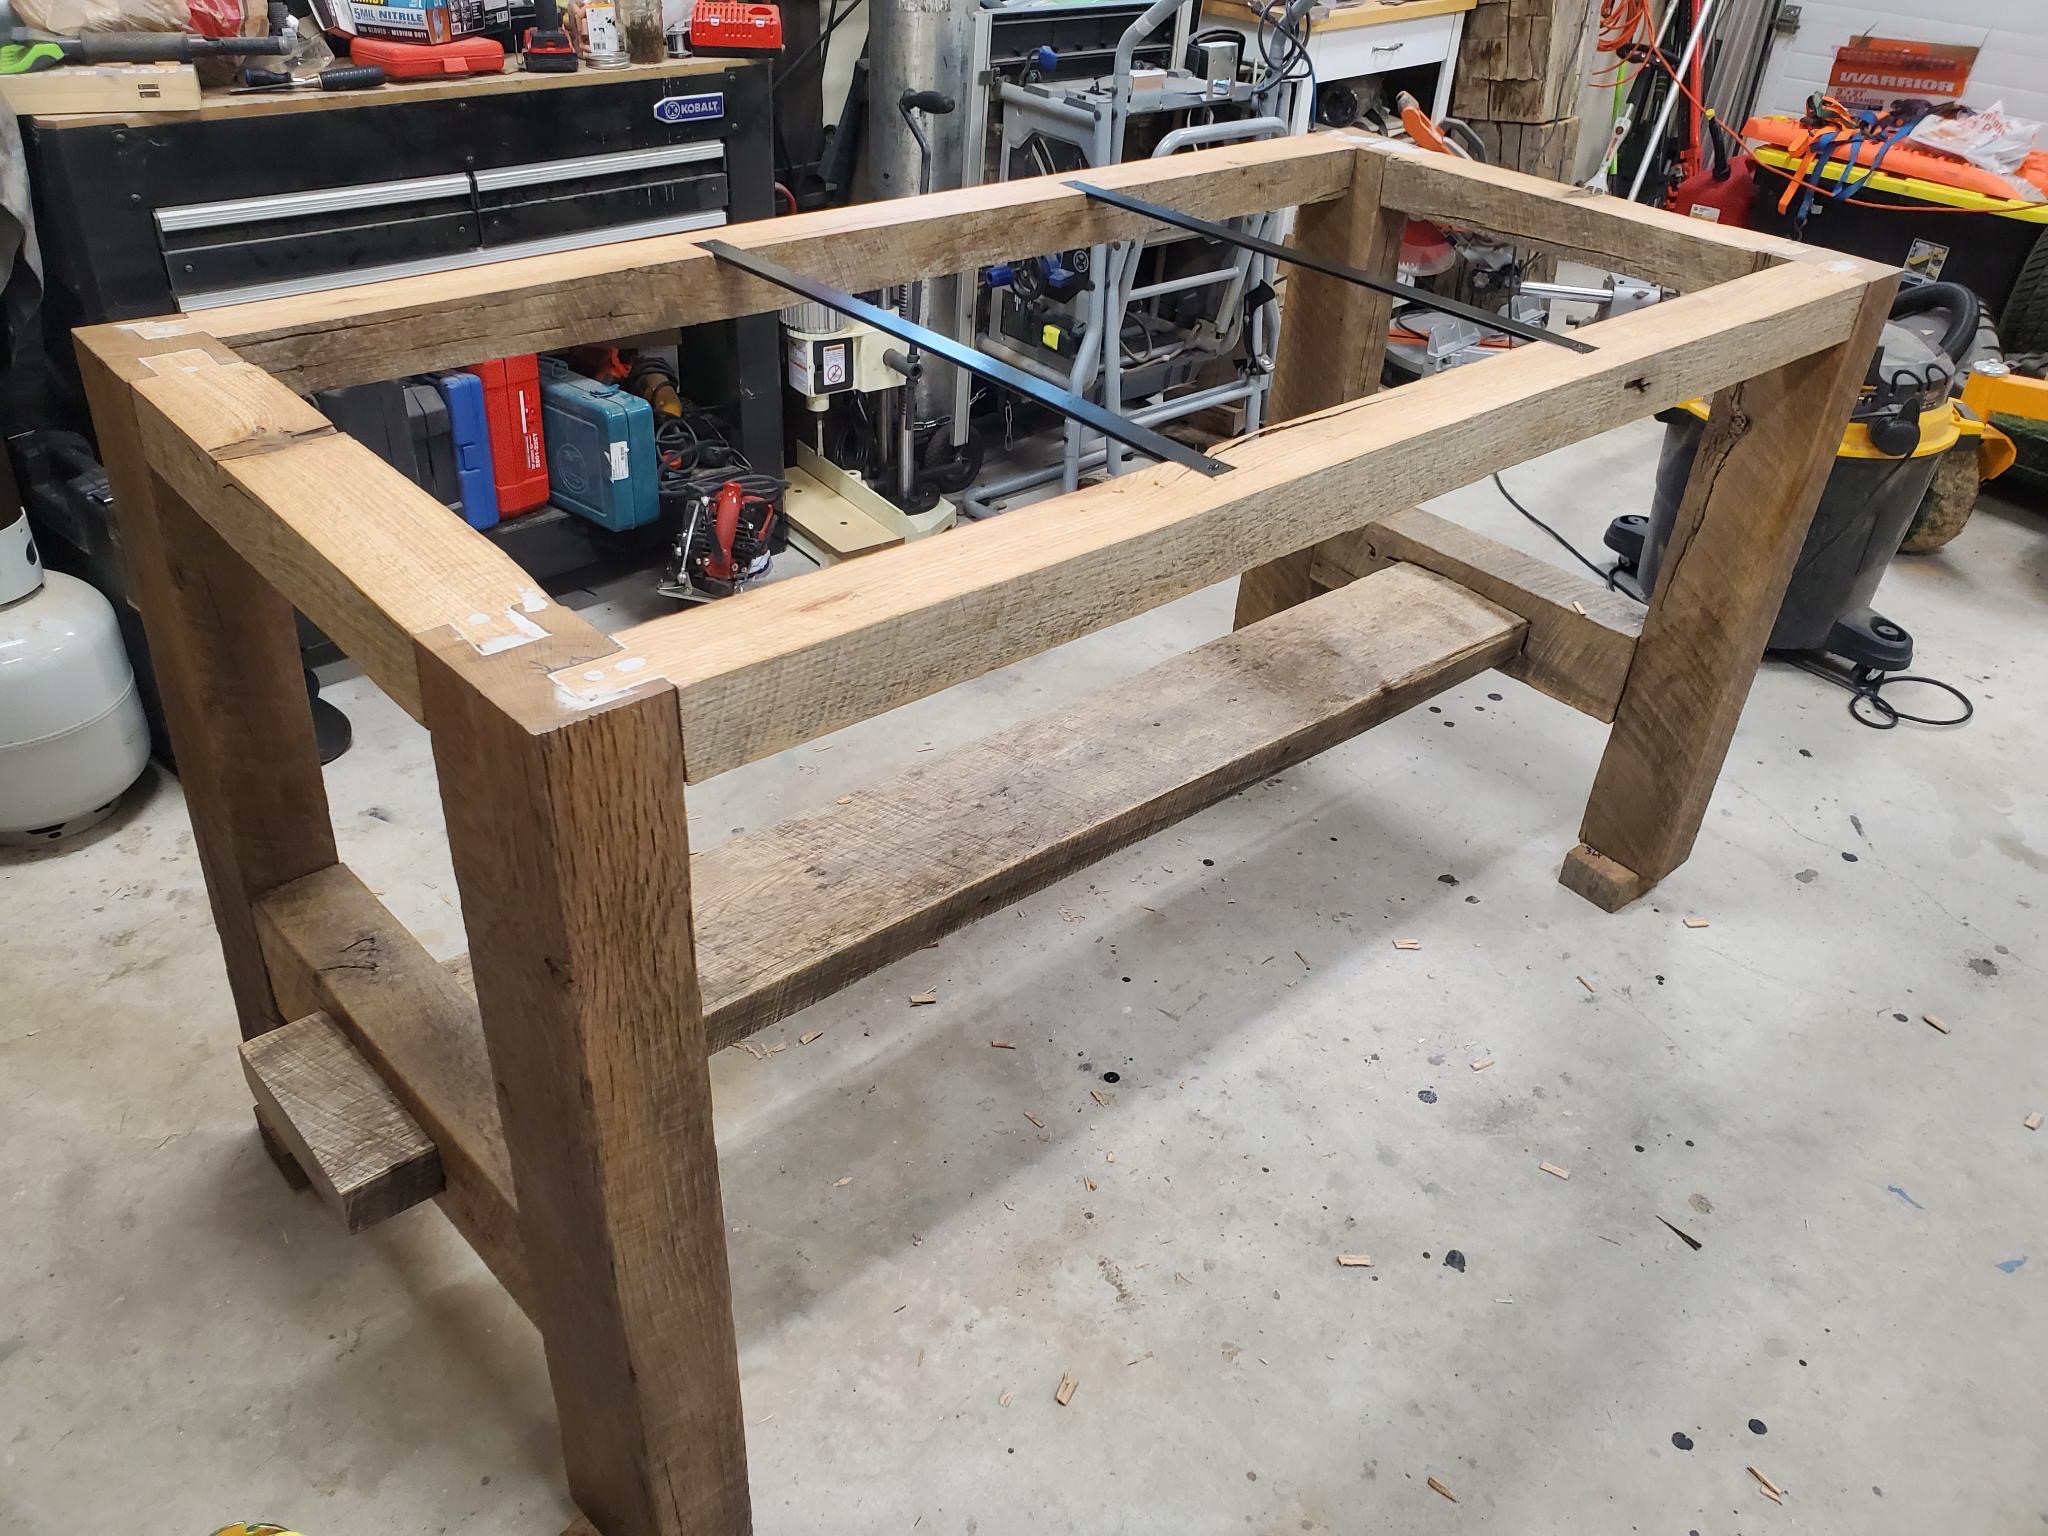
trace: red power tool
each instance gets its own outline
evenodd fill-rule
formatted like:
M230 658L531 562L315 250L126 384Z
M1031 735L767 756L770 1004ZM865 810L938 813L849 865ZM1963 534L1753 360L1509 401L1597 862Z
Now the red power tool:
M710 528L699 527L690 542L688 572L692 585L714 596L730 595L750 574L755 574L768 547L776 513L775 502L730 479L713 495L709 506Z

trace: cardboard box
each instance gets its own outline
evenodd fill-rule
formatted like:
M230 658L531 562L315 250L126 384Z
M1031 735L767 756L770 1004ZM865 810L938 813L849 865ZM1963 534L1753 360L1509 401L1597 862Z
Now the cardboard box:
M313 14L325 30L356 36L383 38L410 43L438 43L509 27L509 0L312 0Z
M86 65L66 64L32 73L0 76L0 98L16 115L54 115L198 110L201 104L200 84L192 64L160 63Z
M1967 45L1939 45L1863 34L1836 51L1828 92L1848 107L1882 110L1898 99L1926 100L1938 104L1960 100L1980 49Z

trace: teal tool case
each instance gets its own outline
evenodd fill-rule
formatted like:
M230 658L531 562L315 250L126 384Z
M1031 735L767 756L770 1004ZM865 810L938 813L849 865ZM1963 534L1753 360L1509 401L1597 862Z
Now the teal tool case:
M654 522L659 514L659 479L652 410L646 400L572 370L560 359L544 355L539 360L542 423L548 462L551 502L608 529L623 532Z

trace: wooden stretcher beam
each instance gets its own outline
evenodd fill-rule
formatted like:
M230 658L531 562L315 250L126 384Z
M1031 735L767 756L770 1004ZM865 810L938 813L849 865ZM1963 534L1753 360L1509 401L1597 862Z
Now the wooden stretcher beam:
M140 441L159 474L271 584L322 629L415 719L421 718L414 637L449 627L487 654L521 646L546 634L593 658L616 649L611 641L545 595L521 567L367 447L336 430L316 409L271 376L212 341L178 338L142 358L145 371L133 388ZM79 333L81 348L135 345L129 327L106 326Z
M490 1065L476 1003L346 865L337 865L269 892L257 905L258 926L272 970L313 996L436 1147L446 1187L437 1197L444 1212L524 1310L531 1312L531 1289L523 1260L513 1179ZM306 1145L332 1144L301 1127Z
M1234 471L1209 480L1169 465L1141 471L930 540L738 596L704 612L665 616L618 635L618 654L555 674L565 695L597 700L645 678L664 677L678 688L690 781L696 782L1048 649L1500 469L1840 342L1855 317L1862 285L1814 266L1786 265L1591 327L1600 350L1587 356L1534 346L1317 414L1218 451Z
M1611 722L1628 675L1644 614L1642 604L1563 568L1511 548L1419 508L1408 508L1317 547L1310 578L1319 589L1335 588L1399 561L1448 577L1528 621L1527 642L1498 669L1596 719Z
M314 1189L353 1234L441 1193L445 1183L437 1146L335 1021L321 1011L245 1041L239 1047L245 1076L265 1121L283 1140Z
M1778 265L1835 259L1839 255L1755 231L1698 220L1680 221L1665 212L1620 198L1446 155L1418 151L1410 144L1360 136L1361 152L1386 159L1384 199L1388 206L1457 228L1479 230L1621 271L1688 293Z
M789 304L787 293L714 262L691 235L672 235L209 311L187 319L194 332L213 334L295 391L311 391L591 341L776 311ZM849 292L958 272L1036 252L1131 238L1151 227L1148 221L1091 203L1052 176L821 211L721 229L717 235ZM1224 218L1329 199L1349 185L1354 147L1344 138L1313 136L1234 145L1092 171L1102 183L1203 217Z
M1517 654L1528 628L1521 618L1437 575L1403 567L1378 573L1173 659L1045 717L1016 726L849 797L847 804L735 838L691 860L708 1050L727 1047L942 936L1271 774L1324 750ZM508 1165L467 958L436 966L354 876L339 868L276 893L263 907L267 928L300 962L318 962L345 1032L318 1015L268 1037L261 1079L319 1169L347 1168L349 1188L378 1192L377 1218L434 1193L407 1151L421 1139L449 1144L445 1201L500 1211L490 1230L513 1232ZM381 1071L425 1127L395 1120L379 1089ZM375 1105L374 1125L355 1125L349 1104Z

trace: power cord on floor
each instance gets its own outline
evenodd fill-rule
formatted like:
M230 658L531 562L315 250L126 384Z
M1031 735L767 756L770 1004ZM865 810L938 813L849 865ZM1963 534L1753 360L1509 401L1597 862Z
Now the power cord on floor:
M1846 673L1806 655L1779 651L1778 658L1851 693L1848 712L1860 724L1879 730L1891 730L1903 721L1938 728L1959 727L1974 717L1974 702L1956 686L1921 674L1887 673L1874 668L1856 667ZM1499 473L1491 477L1500 494L1517 512L1559 544L1608 588L1641 603L1645 600L1615 583L1617 567L1603 568L1590 559L1557 530L1530 511L1509 491ZM1932 717L1902 710L1881 696L1884 689L1895 684L1920 684L1942 691L1958 701L1962 712L1951 717Z
M1883 672L1875 668L1857 667L1846 674L1808 656L1792 653L1778 653L1780 659L1850 692L1849 713L1861 724L1881 731L1895 728L1902 721L1941 728L1962 726L1974 717L1974 702L1956 686L1925 675ZM1935 688L1955 698L1961 706L1961 713L1943 719L1903 711L1882 697L1881 690L1894 684L1920 684Z
M1613 569L1601 567L1591 560L1557 530L1537 516L1519 501L1507 488L1498 472L1492 476L1493 483L1507 502L1527 520L1554 540L1605 585L1616 591L1624 590L1615 585Z

